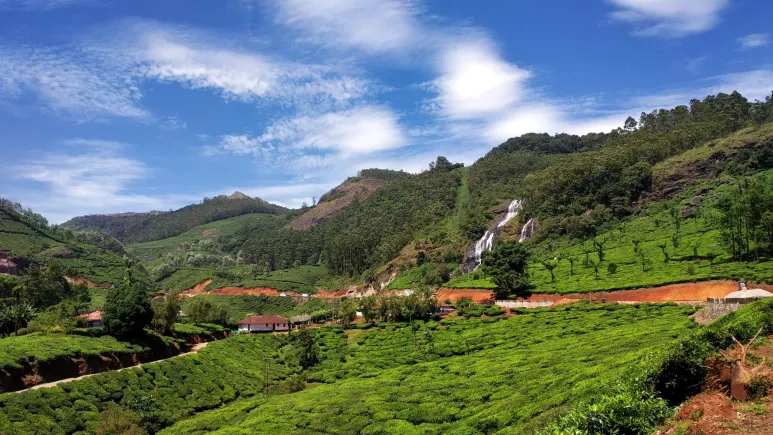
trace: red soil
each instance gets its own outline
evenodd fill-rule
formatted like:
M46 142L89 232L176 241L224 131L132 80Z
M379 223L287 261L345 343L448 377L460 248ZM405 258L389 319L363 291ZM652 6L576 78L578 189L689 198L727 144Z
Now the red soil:
M638 302L667 302L690 301L705 301L707 297L722 298L734 291L738 290L738 282L729 280L713 281L675 284L658 287L630 290L624 290L609 292L596 292L592 294L594 299L604 298L607 302L633 301ZM586 293L582 294L576 293L574 294L533 294L527 299L531 301L554 301L565 298L574 299L586 299L590 296ZM773 285L755 284L749 283L747 288L761 288L766 290L773 291Z
M251 288L229 287L216 289L209 292L209 294L239 296L279 296L282 294L289 296L296 296L301 297L300 293L292 291L279 291L275 289L266 287Z
M344 297L348 294L348 290L319 290L314 293L313 297L317 298L330 299L336 299Z
M208 279L196 285L189 289L183 290L181 294L192 296L205 293L205 290L208 285L212 283L212 279Z
M437 300L441 302L448 300L455 301L462 297L469 297L476 303L481 303L485 301L489 301L494 299L494 292L490 290L470 289L454 289L442 288L437 291Z

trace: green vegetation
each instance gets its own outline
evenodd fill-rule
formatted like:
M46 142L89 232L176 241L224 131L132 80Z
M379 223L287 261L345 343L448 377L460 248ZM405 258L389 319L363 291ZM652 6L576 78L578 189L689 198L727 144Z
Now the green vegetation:
M722 211L730 198L741 202L750 200L750 195L739 195L737 191L745 186L760 186L762 192L769 188L773 171L767 171L746 180L707 183L670 201L653 204L638 215L609 227L594 238L586 241L563 238L554 238L536 243L533 248L540 256L558 259L558 265L554 270L555 282L551 282L551 272L539 261L530 265L534 293L567 293L600 291L654 286L682 282L716 279L746 279L756 282L773 282L773 264L770 260L768 234L762 228L760 220L749 228L758 228L755 234L760 243L750 245L753 251L745 254L744 261L737 261L723 236ZM445 285L454 288L495 288L494 282L481 271L456 278ZM603 262L599 262L598 249L592 245L594 240L603 243ZM699 206L690 204L696 193L704 189ZM690 217L682 217L680 209L690 209L694 214ZM754 203L765 208L764 192ZM597 279L594 264L602 264ZM615 264L615 273L609 273L609 264Z
M119 341L113 337L109 336L91 337L87 336L45 333L37 333L8 337L0 340L0 370L9 371L22 368L23 364L32 361L40 365L63 358L72 357L82 357L112 354L123 354L136 353L148 350L146 346Z
M17 258L22 265L29 263L50 264L56 263L71 276L82 275L96 282L120 283L123 273L123 247L116 241L100 233L78 233L55 226L48 227L43 217L33 219L27 216L39 216L27 209L23 209L20 204L0 198L0 253L5 253ZM138 268L135 273L142 275L142 270Z
M297 303L290 297L252 296L241 296L209 295L205 294L190 298L186 298L182 304L182 309L186 314L190 312L190 307L198 300L206 301L212 304L222 304L228 312L228 323L234 324L250 315L280 315L287 318L303 314L310 314L330 308L330 303L322 299L312 299L304 303Z
M677 338L690 328L689 308L664 305L619 306L613 305L598 307L579 305L567 309L537 310L525 315L503 319L446 320L439 323L430 322L418 329L396 325L350 334L351 338L345 347L332 329L317 340L326 345L323 360L308 371L308 381L324 383L313 388L286 395L252 398L181 421L162 434L235 433L508 433L531 433L552 422L555 418L617 383L637 361L665 342Z
M252 396L262 391L267 382L271 385L288 377L299 370L297 363L286 359L292 349L282 347L287 343L287 336L264 335L260 336L241 336L211 343L196 354L121 371L106 372L83 380L66 383L56 387L0 395L0 433L11 435L32 434L52 434L95 433L100 422L100 413L112 406L119 406L135 415L144 430L153 433L192 413L216 407L239 398ZM266 380L266 363L269 368Z
M165 288L178 289L185 289L190 288L208 279L212 279L213 283L209 285L208 289L220 288L229 286L246 288L265 287L273 288L282 291L293 291L310 294L316 290L317 285L327 278L328 273L325 267L304 265L288 269L282 269L266 273L262 272L256 273L251 265L243 265L219 269L205 268L184 268L177 271L171 276L161 281L160 285Z
M100 230L119 240L129 243L136 243L162 239L172 237L183 233L197 226L215 221L252 213L261 213L276 214L286 210L279 206L268 203L259 198L250 198L245 195L236 192L230 196L223 195L213 198L204 198L201 204L195 204L187 206L175 211L165 212L135 213L127 213L115 215L97 215L78 217L64 223L63 226L80 230Z
M103 317L105 332L113 336L126 339L139 337L144 334L144 329L150 324L154 316L146 287L139 283L132 283L129 278L126 283L118 288L109 291L106 299Z

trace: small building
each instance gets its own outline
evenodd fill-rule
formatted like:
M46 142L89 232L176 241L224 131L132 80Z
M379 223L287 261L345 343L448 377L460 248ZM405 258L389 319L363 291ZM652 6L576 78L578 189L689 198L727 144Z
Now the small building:
M455 311L455 307L453 305L447 304L441 304L439 307L438 312L440 315L444 315L452 312Z
M773 293L767 291L762 289L756 289L746 290L744 284L743 290L739 290L729 294L724 298L724 302L728 304L743 304L750 303L763 298L773 297Z
M79 319L84 319L87 323L89 328L99 328L103 327L102 318L102 311L96 311L78 316Z
M290 318L290 322L292 325L294 327L302 325L307 325L312 322L311 321L311 316L309 315L301 315L293 317Z
M252 315L238 322L238 330L244 332L264 332L285 331L289 331L289 324L288 320L280 316L275 315L267 316L262 316Z

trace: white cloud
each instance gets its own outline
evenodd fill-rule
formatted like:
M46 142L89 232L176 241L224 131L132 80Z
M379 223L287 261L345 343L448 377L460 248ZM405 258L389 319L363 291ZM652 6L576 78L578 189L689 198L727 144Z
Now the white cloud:
M72 44L45 48L30 46L0 46L0 100L14 100L33 94L42 105L58 114L84 121L110 116L137 118L151 120L152 116L139 105L143 95L140 89L145 82L178 83L192 89L205 89L219 93L224 99L248 102L271 102L283 107L296 107L301 109L341 107L377 89L370 81L347 69L329 65L308 64L277 59L246 46L235 45L228 38L191 29L170 27L147 21L127 21L114 24ZM162 128L183 128L184 124L174 117L157 119Z
M652 36L679 37L703 32L714 28L720 21L720 12L729 4L729 0L607 0L619 8L610 15L613 19L630 23L634 25L634 34L640 36Z
M448 47L439 55L438 67L441 73L440 77L431 84L439 94L434 102L444 114L450 117L463 119L483 116L500 111L522 99L526 92L525 83L530 73L503 60L489 41L483 38L461 41L456 44Z
M182 195L153 196L131 193L131 184L151 177L151 169L142 162L125 156L121 152L128 145L112 141L85 139L72 139L64 142L71 148L70 152L57 152L40 155L33 160L24 161L10 167L8 171L11 179L33 184L36 188L29 190L19 187L15 190L4 191L3 195L20 199L25 204L45 216L53 223L60 223L76 215L125 211L144 211L182 206L198 198Z
M296 29L305 35L307 41L320 45L336 48L352 48L371 53L383 53L401 50L406 46L423 44L426 40L421 35L423 31L416 16L419 12L417 2L409 0L372 0L367 2L355 0L277 0L272 2L275 7L277 22Z
M402 147L406 144L406 138L398 122L397 116L388 108L383 106L360 106L352 109L310 116L306 115L280 120L271 125L259 136L254 137L246 135L224 135L214 148L222 152L237 154L251 154L270 161L288 163L297 159L310 150L343 155L370 153ZM321 157L305 156L300 162L307 166L319 166Z
M153 23L142 22L133 26L138 35L136 41L130 42L139 65L138 73L145 78L166 82L177 82L195 89L210 89L218 91L227 99L250 101L257 99L271 99L292 102L297 102L320 97L340 101L358 98L368 92L369 84L367 80L342 74L331 67L278 60L264 54L246 49L230 47L218 38L193 31L185 32L174 32Z
M127 73L105 65L89 53L72 46L54 48L16 47L0 47L0 98L5 99L18 98L29 92L33 93L43 105L57 113L70 115L79 120L89 120L105 115L135 118L148 118L150 114L136 105L142 95L134 81Z
M749 49L761 47L770 44L771 40L770 34L764 33L756 33L754 34L750 34L743 37L737 39L741 49Z

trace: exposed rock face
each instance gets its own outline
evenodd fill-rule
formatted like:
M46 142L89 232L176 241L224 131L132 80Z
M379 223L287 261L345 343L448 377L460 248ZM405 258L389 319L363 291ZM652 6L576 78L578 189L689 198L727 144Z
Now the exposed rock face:
M696 196L691 199L690 204L693 206L697 206L701 204L703 199L702 196Z
M19 275L19 266L13 261L9 258L0 258L0 274L15 275Z
M695 215L695 213L693 209L689 208L680 208L680 210L682 217L687 218L694 217Z

